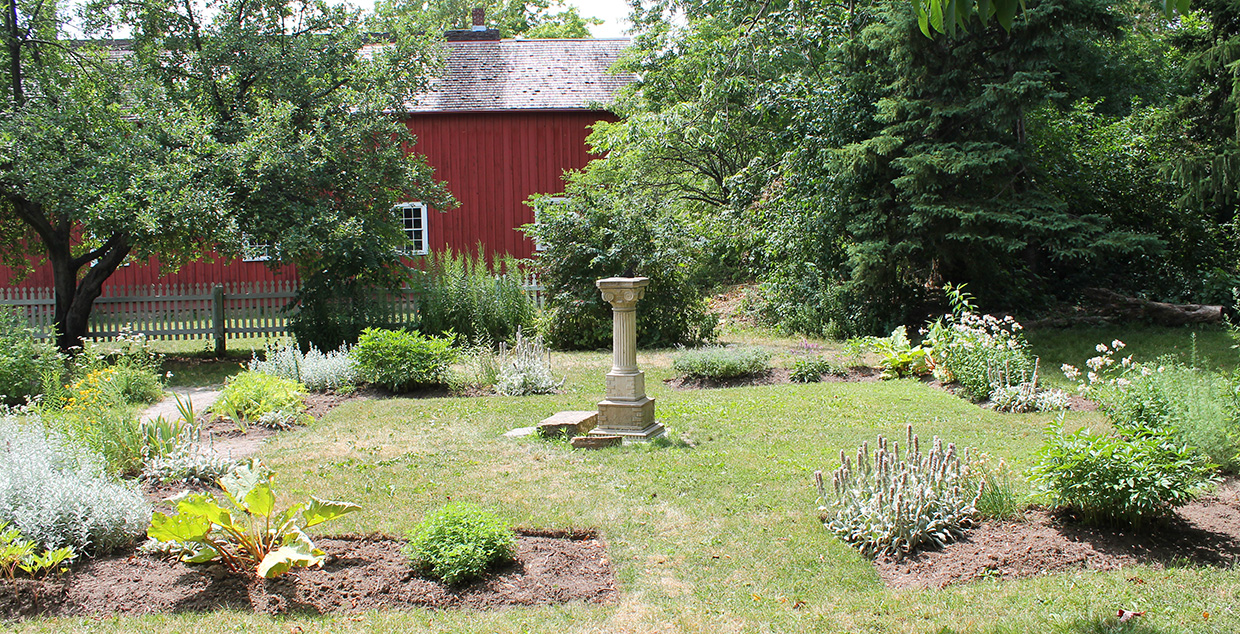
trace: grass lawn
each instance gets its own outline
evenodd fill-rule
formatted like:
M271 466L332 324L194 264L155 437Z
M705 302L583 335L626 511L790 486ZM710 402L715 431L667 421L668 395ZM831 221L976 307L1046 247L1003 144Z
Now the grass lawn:
M308 494L357 502L366 510L326 525L330 532L405 534L423 515L453 498L492 508L518 525L545 528L596 527L607 542L621 592L615 604L517 608L488 612L418 611L339 616L273 618L232 612L95 620L58 619L14 624L19 631L178 632L648 632L1125 632L1240 632L1240 570L1195 567L1133 568L1103 573L1085 571L1020 581L983 581L934 591L886 589L867 560L828 534L816 517L812 470L835 468L839 453L881 433L900 436L910 422L924 439L936 435L981 449L1024 470L1053 415L999 415L912 380L866 383L795 384L699 391L670 391L670 352L644 352L638 359L672 442L590 452L571 450L564 442L502 438L503 431L532 424L558 410L592 409L603 393L609 353L554 354L554 368L567 375L566 394L552 396L374 400L349 402L308 427L280 435L263 450L264 459L277 473L280 492L299 499ZM1087 329L1031 335L1036 352L1043 341L1064 362L1082 363L1095 342L1121 337L1136 353L1142 337ZM1235 365L1225 336L1198 337L1199 353L1222 366ZM800 339L775 339L747 331L729 336L789 351ZM1175 349L1188 335L1150 331L1144 340ZM1114 616L1119 608L1148 611L1133 624L1117 625ZM1102 422L1097 412L1068 414L1069 425Z

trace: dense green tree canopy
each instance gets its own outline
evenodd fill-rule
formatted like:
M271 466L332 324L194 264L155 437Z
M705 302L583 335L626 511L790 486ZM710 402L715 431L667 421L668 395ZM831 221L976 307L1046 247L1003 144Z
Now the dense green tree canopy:
M377 31L392 32L418 32L437 35L448 29L469 29L472 24L472 9L479 6L485 10L487 26L499 30L501 37L508 38L519 36L530 38L591 38L589 27L603 21L593 17L583 17L576 7L568 7L560 0L537 0L529 1L507 0L380 0L376 5L376 13L372 25Z
M47 257L55 276L57 341L62 348L80 345L92 304L105 280L128 258L155 254L172 266L212 249L235 255L245 239L270 244L275 262L293 263L313 272L334 243L364 236L374 250L388 253L403 239L391 210L392 202L413 196L450 206L451 200L423 160L403 155L412 138L389 114L417 89L434 59L426 43L407 39L382 49L368 48L359 14L321 2L230 0L214 3L209 14L197 3L160 0L133 2L103 0L88 7L88 28L96 34L123 27L133 33L133 54L119 54L106 43L73 42L64 36L65 14L53 3L10 1L0 22L3 61L0 70L0 216L6 255L15 263L27 252Z

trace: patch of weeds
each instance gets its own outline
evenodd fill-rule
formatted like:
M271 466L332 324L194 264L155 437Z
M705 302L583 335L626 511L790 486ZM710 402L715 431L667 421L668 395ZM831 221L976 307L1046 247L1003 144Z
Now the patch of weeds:
M469 504L453 503L428 516L410 534L404 551L416 567L449 584L456 584L479 576L491 566L511 560L515 553L515 537L511 528L496 515Z

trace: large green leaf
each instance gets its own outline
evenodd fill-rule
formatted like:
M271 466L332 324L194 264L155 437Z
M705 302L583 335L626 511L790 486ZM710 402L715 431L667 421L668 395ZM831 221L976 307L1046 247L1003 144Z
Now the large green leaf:
M205 546L200 549L189 553L182 557L182 561L186 563L204 563L212 561L220 557L220 553L214 548L210 546Z
M313 497L303 513L306 528L335 518L345 514L362 510L359 505L346 502L324 500Z
M192 495L181 500L177 505L178 515L203 517L210 523L223 526L232 524L231 514L220 506L212 497L205 495Z
M240 465L230 473L219 480L220 486L235 504L244 507L242 502L262 479L262 469L257 460L247 464Z
M257 574L265 578L272 578L282 575L295 566L304 567L321 565L325 558L324 554L313 547L309 541L303 534L301 539L297 539L276 549L267 554L260 563L257 569Z
M173 541L190 542L200 541L205 538L210 530L211 524L206 517L200 515L180 514L170 516L157 512L152 515L151 525L148 529L148 537L163 542Z
M275 502L275 497L268 483L264 482L256 485L245 495L243 502L244 507L252 513L262 517L268 517L273 513Z

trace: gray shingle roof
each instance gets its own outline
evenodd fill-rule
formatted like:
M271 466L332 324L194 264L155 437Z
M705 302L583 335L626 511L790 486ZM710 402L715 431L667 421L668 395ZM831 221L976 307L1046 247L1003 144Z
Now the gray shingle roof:
M506 40L483 42L449 42L444 44L448 53L443 76L432 82L430 91L409 107L409 112L491 111L504 110L594 110L612 103L618 90L636 79L630 74L614 74L607 71L630 41L626 39L549 39L545 40Z

